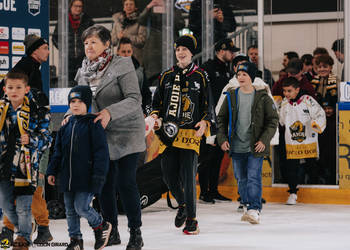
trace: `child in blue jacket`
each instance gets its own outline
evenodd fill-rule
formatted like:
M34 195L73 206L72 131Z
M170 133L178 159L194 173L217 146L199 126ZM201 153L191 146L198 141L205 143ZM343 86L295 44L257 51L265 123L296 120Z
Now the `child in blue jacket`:
M104 130L100 122L94 123L95 115L87 113L92 101L92 93L89 86L76 86L69 93L68 100L70 109L73 114L69 120L58 132L56 139L54 154L47 170L48 182L51 185L55 185L57 175L59 178L59 190L64 193L64 197L68 226L68 230L71 240L67 249L83 249L83 244L82 235L80 229L80 217L86 218L89 224L93 228L95 235L95 249L101 249L105 247L108 242L111 230L111 223L103 221L102 217L90 205L95 194L100 194L109 168L109 156L107 142Z

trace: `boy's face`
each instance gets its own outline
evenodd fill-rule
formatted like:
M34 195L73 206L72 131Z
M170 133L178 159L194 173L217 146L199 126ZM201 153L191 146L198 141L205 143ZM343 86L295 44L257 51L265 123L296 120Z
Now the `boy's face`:
M289 100L294 99L296 98L300 90L300 87L296 88L292 86L286 86L288 87L283 87L283 93L285 97Z
M248 86L252 84L252 81L249 75L244 71L241 70L237 72L237 79L240 85L240 87L243 87Z
M318 66L317 64L317 73L322 77L328 77L331 72L332 68L332 66L322 63L321 62Z
M75 98L71 100L69 106L71 111L73 115L83 115L87 114L87 109L86 105L82 100Z
M178 62L181 66L186 66L190 64L192 60L192 54L188 48L183 46L178 46L175 51L176 57L176 58Z
M20 104L22 103L25 95L29 92L30 88L23 79L7 79L4 88L3 88L5 93L6 93L11 103Z
M334 108L330 106L325 106L324 109L325 112L327 117L331 117L334 113Z

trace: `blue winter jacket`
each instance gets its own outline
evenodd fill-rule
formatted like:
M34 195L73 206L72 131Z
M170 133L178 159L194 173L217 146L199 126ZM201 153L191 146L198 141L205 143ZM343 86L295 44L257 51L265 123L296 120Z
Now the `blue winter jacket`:
M109 166L109 159L108 146L104 130L100 122L94 123L93 121L96 116L91 114L80 116L71 116L68 123L61 127L57 134L54 152L47 170L47 176L52 175L59 178L57 182L60 192L90 192L96 194L100 194L105 181Z

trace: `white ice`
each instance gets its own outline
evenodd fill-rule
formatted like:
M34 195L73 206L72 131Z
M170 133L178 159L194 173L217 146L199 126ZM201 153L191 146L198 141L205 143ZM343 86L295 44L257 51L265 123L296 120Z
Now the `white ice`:
M289 206L279 203L268 203L264 206L261 217L261 224L255 225L240 221L241 214L236 211L238 202L218 203L211 205L197 203L197 218L199 222L200 231L199 235L183 235L182 230L174 227L174 219L176 211L167 207L166 201L163 199L142 211L142 232L145 245L142 250L276 250L298 250L302 249L313 250L350 250L350 205L330 205L298 204L294 206ZM54 237L53 243L60 243L69 242L66 220L50 220L50 228ZM123 244L116 246L108 247L104 249L121 249L125 250L129 237L127 226L126 216L120 215L119 220L119 230ZM93 249L94 241L94 236L85 219L80 219L84 242L84 250ZM36 249L65 249L65 247L36 247Z

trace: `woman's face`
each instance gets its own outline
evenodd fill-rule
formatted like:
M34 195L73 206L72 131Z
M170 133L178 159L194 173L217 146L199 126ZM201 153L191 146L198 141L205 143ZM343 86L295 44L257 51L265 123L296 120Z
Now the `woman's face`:
M179 46L176 48L175 55L176 53L176 58L180 67L184 68L191 63L192 58L192 54L188 48L183 46Z
M74 16L78 16L82 13L83 9L83 2L79 0L77 0L73 2L71 8L71 14Z
M136 8L134 0L126 0L124 3L124 7L123 9L126 14L126 15L130 15L132 13L136 10Z
M85 53L86 57L91 61L96 59L109 47L110 43L108 40L105 44L104 44L97 35L93 35L85 39L84 43Z

